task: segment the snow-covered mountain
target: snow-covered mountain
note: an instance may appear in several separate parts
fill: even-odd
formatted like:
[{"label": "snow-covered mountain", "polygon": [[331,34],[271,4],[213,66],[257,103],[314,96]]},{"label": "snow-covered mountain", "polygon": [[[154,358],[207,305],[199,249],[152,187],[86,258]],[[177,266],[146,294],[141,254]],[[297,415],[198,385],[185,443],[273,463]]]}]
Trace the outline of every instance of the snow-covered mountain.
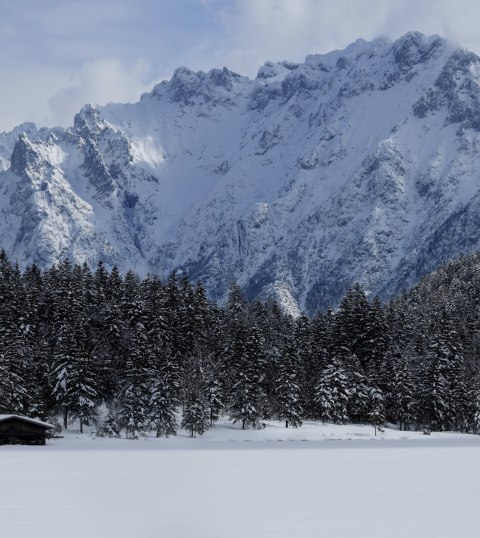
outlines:
[{"label": "snow-covered mountain", "polygon": [[394,42],[382,37],[369,43],[359,39],[344,50],[322,55],[309,55],[303,64],[266,62],[254,81],[223,68],[203,73],[180,67],[169,82],[162,82],[134,104],[87,105],[75,116],[73,128],[38,129],[28,123],[0,136],[0,243],[15,260],[46,265],[63,257],[93,263],[101,259],[110,265],[165,274],[174,269],[185,269],[192,279],[202,278],[211,297],[221,299],[235,277],[251,298],[273,295],[294,312],[298,305],[310,312],[335,302],[353,281],[361,281],[372,293],[389,296],[455,255],[480,248],[480,58],[469,51],[457,48],[440,37],[411,33]]}]

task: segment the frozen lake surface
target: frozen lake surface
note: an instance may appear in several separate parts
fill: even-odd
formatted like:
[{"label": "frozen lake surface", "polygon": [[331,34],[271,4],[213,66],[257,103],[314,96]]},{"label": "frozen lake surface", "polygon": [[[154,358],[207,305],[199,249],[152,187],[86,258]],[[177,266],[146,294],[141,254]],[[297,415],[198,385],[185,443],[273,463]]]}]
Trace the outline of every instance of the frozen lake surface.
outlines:
[{"label": "frozen lake surface", "polygon": [[456,538],[477,536],[480,528],[480,437],[448,433],[425,436],[417,432],[386,431],[375,439],[371,427],[306,424],[304,428],[286,431],[273,422],[263,430],[243,432],[227,424],[221,424],[203,438],[189,439],[185,434],[169,439],[141,439],[137,441],[96,439],[72,433],[43,447],[0,447],[0,506],[2,537],[89,538],[188,538],[251,538],[388,537]]}]

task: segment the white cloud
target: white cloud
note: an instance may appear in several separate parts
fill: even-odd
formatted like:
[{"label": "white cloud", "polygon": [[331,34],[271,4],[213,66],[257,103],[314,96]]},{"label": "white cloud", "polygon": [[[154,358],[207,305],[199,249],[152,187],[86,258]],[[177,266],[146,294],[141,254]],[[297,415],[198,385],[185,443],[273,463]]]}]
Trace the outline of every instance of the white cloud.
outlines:
[{"label": "white cloud", "polygon": [[302,61],[308,53],[323,53],[336,48],[343,48],[359,37],[371,39],[381,34],[396,38],[410,30],[418,30],[428,34],[438,33],[456,41],[476,52],[480,52],[480,35],[477,28],[480,17],[480,3],[475,0],[327,0],[174,0],[44,0],[41,10],[36,0],[2,2],[2,20],[0,24],[0,64],[2,71],[0,90],[0,129],[9,129],[22,121],[31,120],[40,125],[70,125],[76,112],[87,102],[133,101],[165,74],[169,75],[181,64],[197,70],[225,66],[252,77],[266,60],[283,60]]},{"label": "white cloud", "polygon": [[472,0],[394,0],[236,0],[234,7],[219,9],[217,13],[230,37],[227,47],[216,57],[233,68],[252,75],[265,60],[287,59],[301,62],[307,54],[314,52],[323,53],[338,48],[343,48],[358,38],[372,39],[383,34],[395,39],[413,29],[429,34],[437,33],[460,43],[475,51],[480,51],[480,39],[477,22],[480,17],[480,4]]},{"label": "white cloud", "polygon": [[151,65],[144,60],[139,60],[130,66],[123,63],[118,59],[102,59],[85,64],[81,71],[71,76],[71,82],[68,86],[61,89],[49,99],[49,103],[52,123],[60,125],[66,125],[72,122],[74,114],[86,103],[105,104],[109,102],[132,102],[138,100],[142,92],[150,90],[153,83],[151,79]]},{"label": "white cloud", "polygon": [[2,70],[2,84],[0,88],[0,130],[8,130],[25,121],[34,121],[38,126],[51,125],[51,118],[47,104],[49,98],[57,89],[67,83],[67,79],[60,71],[43,67],[25,69],[25,66],[21,65],[17,68],[11,67]]}]

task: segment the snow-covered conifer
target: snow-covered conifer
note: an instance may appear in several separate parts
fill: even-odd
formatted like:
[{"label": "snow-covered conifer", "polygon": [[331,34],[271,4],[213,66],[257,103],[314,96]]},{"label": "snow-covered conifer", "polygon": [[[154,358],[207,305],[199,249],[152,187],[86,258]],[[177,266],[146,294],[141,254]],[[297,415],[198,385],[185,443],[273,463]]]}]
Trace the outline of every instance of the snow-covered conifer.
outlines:
[{"label": "snow-covered conifer", "polygon": [[276,409],[279,419],[285,421],[285,427],[299,427],[303,424],[301,419],[303,411],[300,400],[301,396],[298,372],[297,353],[294,340],[290,339],[284,349],[281,357],[275,386],[276,404]]},{"label": "snow-covered conifer", "polygon": [[384,405],[384,396],[381,390],[375,387],[371,387],[369,391],[369,399],[368,420],[370,424],[374,427],[375,431],[375,436],[377,433],[377,429],[379,429],[385,424]]},{"label": "snow-covered conifer", "polygon": [[324,406],[321,410],[326,419],[331,419],[336,424],[342,424],[348,421],[348,404],[349,398],[348,379],[345,371],[336,358],[332,358],[323,371],[317,386],[317,403]]}]

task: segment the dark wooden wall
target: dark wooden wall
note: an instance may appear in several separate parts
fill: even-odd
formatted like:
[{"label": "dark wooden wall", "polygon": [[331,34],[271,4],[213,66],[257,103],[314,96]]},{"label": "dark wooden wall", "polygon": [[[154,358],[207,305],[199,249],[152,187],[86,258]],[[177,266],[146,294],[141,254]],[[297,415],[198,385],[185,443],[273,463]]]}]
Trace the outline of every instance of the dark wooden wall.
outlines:
[{"label": "dark wooden wall", "polygon": [[46,432],[47,430],[43,426],[13,417],[11,418],[0,422],[0,444],[13,444],[17,443],[22,444],[45,444]]}]

